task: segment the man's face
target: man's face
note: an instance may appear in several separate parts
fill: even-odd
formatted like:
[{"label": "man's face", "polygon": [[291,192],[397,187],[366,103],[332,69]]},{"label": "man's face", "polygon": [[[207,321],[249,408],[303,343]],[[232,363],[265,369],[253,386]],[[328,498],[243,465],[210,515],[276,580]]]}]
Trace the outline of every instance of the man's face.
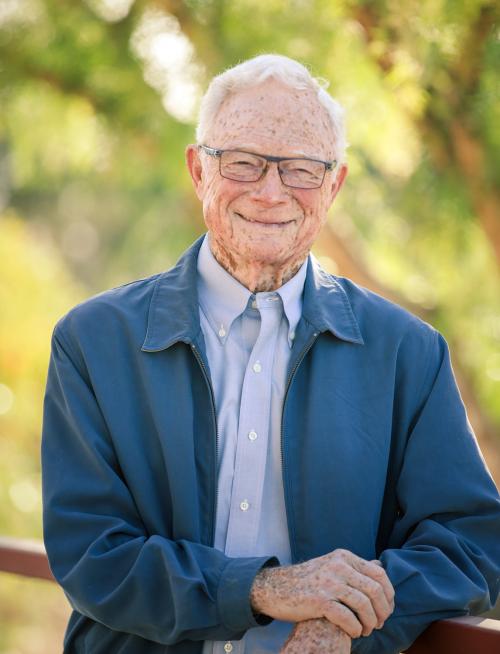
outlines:
[{"label": "man's face", "polygon": [[[322,186],[317,189],[298,189],[285,186],[281,181],[275,163],[270,163],[265,176],[256,182],[233,181],[222,177],[219,172],[219,160],[191,146],[187,152],[188,163],[198,197],[202,201],[204,217],[213,245],[227,257],[232,269],[250,264],[255,265],[282,267],[304,259],[326,218],[328,210],[345,177],[346,169],[326,173]],[[257,86],[230,96],[223,104],[210,131],[207,146],[219,149],[234,149],[261,154],[288,157],[310,157],[327,161],[335,158],[333,132],[326,112],[312,92],[293,90],[274,80],[269,80]]]}]

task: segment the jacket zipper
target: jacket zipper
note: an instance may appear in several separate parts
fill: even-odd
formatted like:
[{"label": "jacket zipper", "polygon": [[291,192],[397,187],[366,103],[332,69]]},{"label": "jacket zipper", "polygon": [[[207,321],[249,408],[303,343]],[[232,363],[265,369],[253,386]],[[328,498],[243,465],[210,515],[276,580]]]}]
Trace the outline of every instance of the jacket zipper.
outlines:
[{"label": "jacket zipper", "polygon": [[301,352],[296,363],[290,372],[285,389],[281,421],[281,454],[282,474],[285,497],[285,505],[287,517],[287,523],[293,564],[297,561],[294,538],[291,532],[291,522],[288,508],[289,504],[287,500],[288,493],[285,484],[286,475],[285,474],[284,447],[284,419],[286,404],[290,387],[296,372],[305,357],[315,342],[320,332],[314,332],[312,336]]},{"label": "jacket zipper", "polygon": [[218,445],[219,441],[214,394],[207,370],[202,358],[195,345],[191,343],[191,349],[201,369],[210,394],[213,423],[216,438],[215,442],[214,481],[215,489],[213,506],[212,507],[211,534],[212,540],[210,544],[212,547],[215,541],[216,517],[216,510],[218,498],[217,468],[218,454]]},{"label": "jacket zipper", "polygon": [[[210,394],[213,424],[216,437],[215,448],[214,475],[215,492],[212,510],[211,530],[212,534],[212,539],[211,546],[215,543],[216,511],[218,497],[217,470],[219,436],[218,431],[216,415],[216,409],[213,390],[205,364],[195,345],[191,343],[191,349],[201,369]],[[311,338],[301,352],[297,361],[290,373],[286,384],[283,405],[281,423],[281,452],[282,474],[284,480],[285,478],[285,467],[283,451],[284,447],[284,416],[289,389],[298,368],[316,340],[320,332],[314,332]],[[290,521],[288,509],[288,504],[286,500],[287,493],[285,491],[285,504],[287,515],[287,520],[291,549],[294,550],[294,541],[290,532]],[[296,559],[295,552],[292,550],[292,556],[294,560]]]}]

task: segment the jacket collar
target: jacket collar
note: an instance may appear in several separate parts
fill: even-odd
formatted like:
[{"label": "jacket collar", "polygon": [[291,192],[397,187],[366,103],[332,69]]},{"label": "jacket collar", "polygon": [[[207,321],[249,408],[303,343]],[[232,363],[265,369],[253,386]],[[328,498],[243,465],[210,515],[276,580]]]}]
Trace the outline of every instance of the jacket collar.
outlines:
[{"label": "jacket collar", "polygon": [[302,315],[309,322],[320,332],[329,331],[342,340],[363,345],[364,341],[352,307],[346,292],[336,277],[326,272],[320,265],[317,259],[312,254],[309,259],[304,292],[304,299]]},{"label": "jacket collar", "polygon": [[[199,308],[197,290],[197,258],[204,236],[202,236],[185,252],[174,267],[160,275],[156,280],[150,305],[146,335],[142,347],[143,351],[151,352],[163,350],[180,341],[191,343],[196,342],[200,334]],[[364,343],[357,321],[346,293],[335,277],[325,272],[315,258],[311,256],[308,262],[304,293],[302,317],[320,332],[329,331],[342,340],[360,344]]]}]

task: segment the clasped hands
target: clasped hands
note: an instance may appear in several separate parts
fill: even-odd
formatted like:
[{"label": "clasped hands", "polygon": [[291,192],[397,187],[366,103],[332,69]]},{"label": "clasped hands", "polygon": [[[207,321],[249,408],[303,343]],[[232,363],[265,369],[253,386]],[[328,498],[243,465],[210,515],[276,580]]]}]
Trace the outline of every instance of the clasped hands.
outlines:
[{"label": "clasped hands", "polygon": [[369,635],[376,628],[381,628],[394,609],[394,590],[384,569],[378,561],[367,561],[346,550],[338,549],[326,555],[295,565],[262,569],[257,575],[252,586],[250,598],[254,611],[280,620],[298,623],[281,651],[284,654],[332,653],[345,654],[350,653],[351,639]]}]

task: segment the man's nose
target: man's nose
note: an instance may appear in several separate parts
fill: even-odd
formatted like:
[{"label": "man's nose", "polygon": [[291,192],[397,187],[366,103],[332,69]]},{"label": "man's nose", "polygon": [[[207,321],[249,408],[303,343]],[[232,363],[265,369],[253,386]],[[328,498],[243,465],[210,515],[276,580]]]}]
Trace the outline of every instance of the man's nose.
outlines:
[{"label": "man's nose", "polygon": [[267,168],[259,181],[255,183],[253,195],[261,201],[273,204],[279,202],[284,201],[288,195],[287,187],[282,182],[279,174],[277,162],[269,162]]}]

